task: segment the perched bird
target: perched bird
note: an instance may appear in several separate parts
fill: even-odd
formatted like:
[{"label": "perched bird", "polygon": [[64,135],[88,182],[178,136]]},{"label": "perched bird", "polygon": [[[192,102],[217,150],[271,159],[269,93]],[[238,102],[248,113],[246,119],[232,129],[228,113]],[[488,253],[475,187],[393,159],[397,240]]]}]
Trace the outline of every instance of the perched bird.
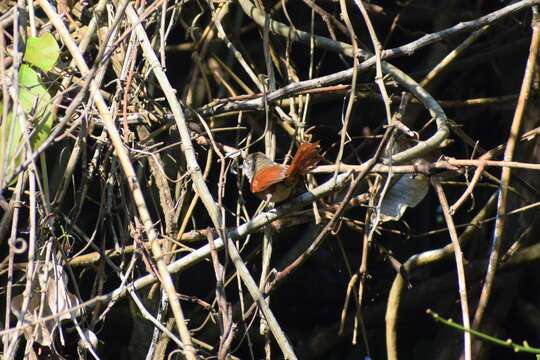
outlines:
[{"label": "perched bird", "polygon": [[246,158],[243,164],[243,172],[249,180],[251,192],[261,199],[273,202],[280,202],[285,200],[295,193],[297,186],[300,182],[303,176],[317,164],[321,158],[319,151],[319,141],[312,143],[304,143],[299,146],[289,166],[280,164],[271,160],[264,154],[260,152],[249,154]]}]

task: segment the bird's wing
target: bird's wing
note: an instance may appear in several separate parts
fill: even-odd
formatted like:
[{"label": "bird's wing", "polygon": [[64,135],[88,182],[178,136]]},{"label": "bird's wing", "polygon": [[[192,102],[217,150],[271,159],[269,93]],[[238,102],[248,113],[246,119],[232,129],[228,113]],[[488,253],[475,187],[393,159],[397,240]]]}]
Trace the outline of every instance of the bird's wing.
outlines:
[{"label": "bird's wing", "polygon": [[251,184],[251,189],[253,193],[258,193],[263,191],[267,189],[271,186],[279,182],[284,180],[287,176],[287,172],[286,168],[280,165],[272,165],[264,168],[256,172],[253,177]]}]

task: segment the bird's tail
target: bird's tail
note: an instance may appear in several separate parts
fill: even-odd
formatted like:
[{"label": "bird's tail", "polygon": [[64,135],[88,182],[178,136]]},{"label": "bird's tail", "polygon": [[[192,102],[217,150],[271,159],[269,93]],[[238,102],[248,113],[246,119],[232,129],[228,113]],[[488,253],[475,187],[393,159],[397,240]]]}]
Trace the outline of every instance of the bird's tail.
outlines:
[{"label": "bird's tail", "polygon": [[321,158],[319,146],[319,141],[312,143],[304,143],[300,145],[295,154],[291,164],[287,170],[287,177],[292,176],[299,175],[303,176],[314,167],[319,162]]}]

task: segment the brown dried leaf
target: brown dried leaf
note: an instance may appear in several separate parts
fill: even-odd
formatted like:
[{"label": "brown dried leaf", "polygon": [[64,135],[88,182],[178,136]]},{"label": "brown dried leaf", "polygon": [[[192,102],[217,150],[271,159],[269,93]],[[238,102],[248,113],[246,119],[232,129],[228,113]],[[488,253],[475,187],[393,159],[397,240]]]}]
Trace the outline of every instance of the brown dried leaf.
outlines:
[{"label": "brown dried leaf", "polygon": [[400,177],[391,187],[387,192],[382,202],[380,211],[381,213],[381,219],[383,222],[390,221],[398,221],[402,216],[408,207],[415,207],[424,199],[428,192],[429,188],[429,180],[426,176],[422,175],[407,174]]},{"label": "brown dried leaf", "polygon": [[[53,339],[53,334],[60,321],[71,318],[70,313],[65,313],[52,320],[37,322],[40,318],[47,317],[65,312],[65,311],[78,305],[78,298],[67,290],[67,276],[61,266],[57,265],[55,270],[51,265],[47,274],[45,266],[40,266],[38,277],[38,281],[34,281],[30,295],[29,305],[24,315],[25,322],[35,323],[34,325],[26,328],[24,334],[27,341],[34,341],[44,346],[51,346]],[[20,319],[24,297],[24,293],[16,296],[12,299],[12,311],[17,318]],[[73,315],[78,317],[80,310],[75,310]],[[43,297],[43,309],[41,306]]]}]

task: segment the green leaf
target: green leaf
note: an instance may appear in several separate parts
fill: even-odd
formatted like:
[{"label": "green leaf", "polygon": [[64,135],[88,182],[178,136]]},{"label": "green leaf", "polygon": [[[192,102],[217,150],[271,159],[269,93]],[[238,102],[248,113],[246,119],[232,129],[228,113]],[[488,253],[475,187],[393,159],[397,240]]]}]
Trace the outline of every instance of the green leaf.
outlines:
[{"label": "green leaf", "polygon": [[[52,98],[44,86],[41,81],[40,74],[29,65],[24,64],[20,66],[19,75],[19,102],[27,119],[32,121],[33,132],[31,138],[31,145],[33,150],[37,149],[47,138],[51,131],[54,119],[52,112]],[[21,128],[19,119],[14,119],[12,110],[10,111],[5,122],[0,125],[0,161],[3,161],[7,156],[9,160],[8,168],[4,170],[9,178],[15,169],[22,161],[21,156],[16,156],[16,152],[22,147],[23,132]]]},{"label": "green leaf", "polygon": [[33,124],[35,131],[31,139],[33,149],[37,148],[48,136],[52,127],[53,122],[52,109],[52,100],[51,96],[43,85],[40,80],[40,75],[28,65],[23,64],[20,69],[19,76],[19,98],[23,109],[26,115],[33,117]]},{"label": "green leaf", "polygon": [[19,75],[19,100],[25,113],[30,113],[34,107],[42,109],[44,101],[50,100],[50,96],[41,82],[39,73],[26,64],[20,66]]},{"label": "green leaf", "polygon": [[50,71],[57,61],[60,54],[60,48],[54,37],[51,33],[45,33],[38,37],[30,37],[27,42],[23,60],[29,64],[37,67],[46,72]]},{"label": "green leaf", "polygon": [[[11,177],[15,169],[21,163],[21,156],[16,156],[17,150],[21,154],[19,150],[21,145],[21,129],[17,120],[13,118],[13,112],[9,111],[5,120],[0,126],[0,161],[2,161],[2,166],[6,164],[7,168],[1,168],[7,178]],[[0,111],[3,107],[0,103]],[[5,161],[7,158],[7,164]]]}]

